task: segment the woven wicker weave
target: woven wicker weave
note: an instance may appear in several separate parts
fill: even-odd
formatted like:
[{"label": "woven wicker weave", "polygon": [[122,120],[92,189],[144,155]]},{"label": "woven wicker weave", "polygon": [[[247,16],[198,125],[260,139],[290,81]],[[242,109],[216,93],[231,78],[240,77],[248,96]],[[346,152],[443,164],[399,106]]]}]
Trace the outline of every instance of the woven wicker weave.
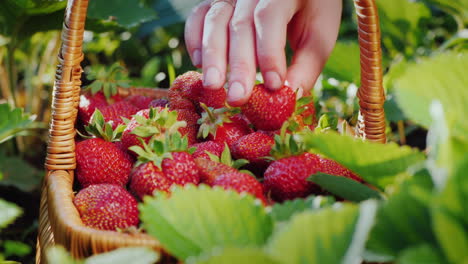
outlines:
[{"label": "woven wicker weave", "polygon": [[[108,231],[95,230],[84,226],[72,201],[74,194],[72,189],[75,164],[75,123],[77,115],[80,91],[82,70],[80,63],[83,59],[82,46],[84,29],[88,0],[69,0],[65,13],[62,35],[62,45],[58,56],[59,62],[56,73],[52,105],[52,118],[50,124],[46,163],[47,174],[43,185],[41,198],[37,255],[36,263],[46,263],[44,253],[46,248],[55,244],[61,244],[76,257],[83,257],[125,246],[147,246],[161,251],[160,245],[156,240],[145,234],[132,235]],[[377,10],[374,0],[354,0],[358,18],[361,70],[361,86],[358,92],[360,108],[360,116],[357,134],[368,140],[385,143],[385,119],[383,105],[385,99],[382,81],[380,35]],[[118,91],[124,96],[135,93],[148,95],[158,98],[164,96],[166,91],[161,89],[140,89]]]}]

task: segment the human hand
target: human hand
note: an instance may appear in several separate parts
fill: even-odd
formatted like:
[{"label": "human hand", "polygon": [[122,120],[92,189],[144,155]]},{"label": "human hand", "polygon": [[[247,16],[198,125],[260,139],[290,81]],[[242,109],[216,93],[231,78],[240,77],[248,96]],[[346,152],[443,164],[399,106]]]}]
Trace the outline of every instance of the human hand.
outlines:
[{"label": "human hand", "polygon": [[[186,22],[185,31],[185,38],[187,49],[195,66],[203,68],[203,82],[206,89],[219,89],[225,84],[226,72],[229,64],[228,97],[228,102],[235,107],[246,103],[250,96],[255,83],[257,65],[260,69],[266,87],[272,91],[281,88],[285,82],[300,94],[304,91],[308,91],[312,88],[336,42],[340,22],[342,5],[342,0],[211,0],[206,0],[198,5],[192,12]],[[285,48],[287,38],[294,53],[290,66],[287,67]]]}]

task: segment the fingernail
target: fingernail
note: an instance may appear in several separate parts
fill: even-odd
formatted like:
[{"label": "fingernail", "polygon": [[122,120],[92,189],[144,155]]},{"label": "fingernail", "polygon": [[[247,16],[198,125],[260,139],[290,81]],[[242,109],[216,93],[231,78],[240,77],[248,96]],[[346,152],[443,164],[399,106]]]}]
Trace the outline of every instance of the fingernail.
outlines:
[{"label": "fingernail", "polygon": [[304,93],[304,91],[300,86],[296,91],[296,98],[298,99],[302,97]]},{"label": "fingernail", "polygon": [[239,101],[244,96],[245,92],[244,88],[242,84],[238,82],[233,82],[230,87],[229,86],[228,93],[229,101]]},{"label": "fingernail", "polygon": [[192,52],[192,57],[194,66],[198,67],[201,66],[201,53],[199,49],[195,49],[193,53]]},{"label": "fingernail", "polygon": [[203,85],[207,88],[218,88],[220,87],[216,87],[221,81],[220,72],[214,67],[210,67],[206,72],[203,79]]},{"label": "fingernail", "polygon": [[280,89],[283,85],[283,83],[281,81],[281,79],[278,73],[272,71],[265,73],[265,85],[269,88],[275,90]]}]

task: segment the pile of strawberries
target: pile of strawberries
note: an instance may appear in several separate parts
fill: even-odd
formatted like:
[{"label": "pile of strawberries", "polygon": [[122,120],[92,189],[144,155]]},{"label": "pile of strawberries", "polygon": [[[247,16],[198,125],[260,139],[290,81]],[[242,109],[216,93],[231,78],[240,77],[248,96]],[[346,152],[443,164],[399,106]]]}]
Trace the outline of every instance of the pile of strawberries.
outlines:
[{"label": "pile of strawberries", "polygon": [[299,131],[313,131],[316,122],[315,109],[312,100],[303,99],[297,100],[295,92],[287,86],[274,92],[266,89],[262,84],[256,85],[248,102],[239,108],[227,106],[225,89],[213,90],[204,89],[200,72],[188,72],[176,78],[169,90],[167,99],[154,99],[139,95],[122,98],[116,95],[106,97],[102,92],[82,94],[79,110],[80,122],[85,125],[87,134],[76,144],[76,177],[81,189],[73,200],[85,225],[104,230],[125,229],[139,224],[137,204],[145,195],[152,195],[155,191],[170,193],[172,185],[205,184],[252,195],[259,199],[265,206],[291,199],[302,198],[312,194],[323,194],[324,190],[312,182],[306,181],[308,177],[318,172],[347,177],[361,182],[357,175],[333,161],[305,151],[293,136]]}]

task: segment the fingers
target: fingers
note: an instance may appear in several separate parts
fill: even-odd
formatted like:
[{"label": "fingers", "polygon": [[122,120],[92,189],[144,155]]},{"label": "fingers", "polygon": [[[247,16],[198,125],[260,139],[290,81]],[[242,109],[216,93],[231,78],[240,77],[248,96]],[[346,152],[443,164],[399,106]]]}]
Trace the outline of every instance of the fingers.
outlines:
[{"label": "fingers", "polygon": [[206,14],[209,10],[211,1],[207,0],[201,3],[194,8],[189,16],[186,21],[184,35],[187,50],[190,56],[192,62],[195,67],[201,67],[202,63],[202,56],[201,52],[202,48],[203,28]]},{"label": "fingers", "polygon": [[256,74],[255,47],[254,9],[257,4],[257,1],[251,0],[238,0],[229,27],[229,46],[231,47],[229,50],[229,65],[230,69],[228,97],[227,98],[229,104],[233,106],[238,106],[246,103],[251,94],[255,81]]},{"label": "fingers", "polygon": [[[327,1],[321,1],[318,8],[309,8],[309,10],[316,10],[316,12],[304,14],[300,14],[291,21],[289,34],[291,45],[294,51],[294,55],[290,66],[287,73],[287,80],[290,87],[294,89],[300,88],[305,92],[310,91],[313,87],[325,64],[333,48],[337,38],[341,14],[341,0],[331,0]],[[297,24],[309,23],[308,30],[299,31],[300,29]]]},{"label": "fingers", "polygon": [[212,89],[219,89],[224,85],[227,65],[228,35],[228,25],[234,10],[234,6],[225,1],[218,1],[211,6],[205,17],[204,26],[202,45],[202,53],[203,83],[205,88]]},{"label": "fingers", "polygon": [[298,1],[270,0],[263,0],[256,6],[254,17],[256,33],[256,46],[258,63],[264,79],[265,86],[270,89],[275,90],[282,87],[285,80],[287,67],[286,62],[285,50],[287,30],[287,25],[297,10]]}]

